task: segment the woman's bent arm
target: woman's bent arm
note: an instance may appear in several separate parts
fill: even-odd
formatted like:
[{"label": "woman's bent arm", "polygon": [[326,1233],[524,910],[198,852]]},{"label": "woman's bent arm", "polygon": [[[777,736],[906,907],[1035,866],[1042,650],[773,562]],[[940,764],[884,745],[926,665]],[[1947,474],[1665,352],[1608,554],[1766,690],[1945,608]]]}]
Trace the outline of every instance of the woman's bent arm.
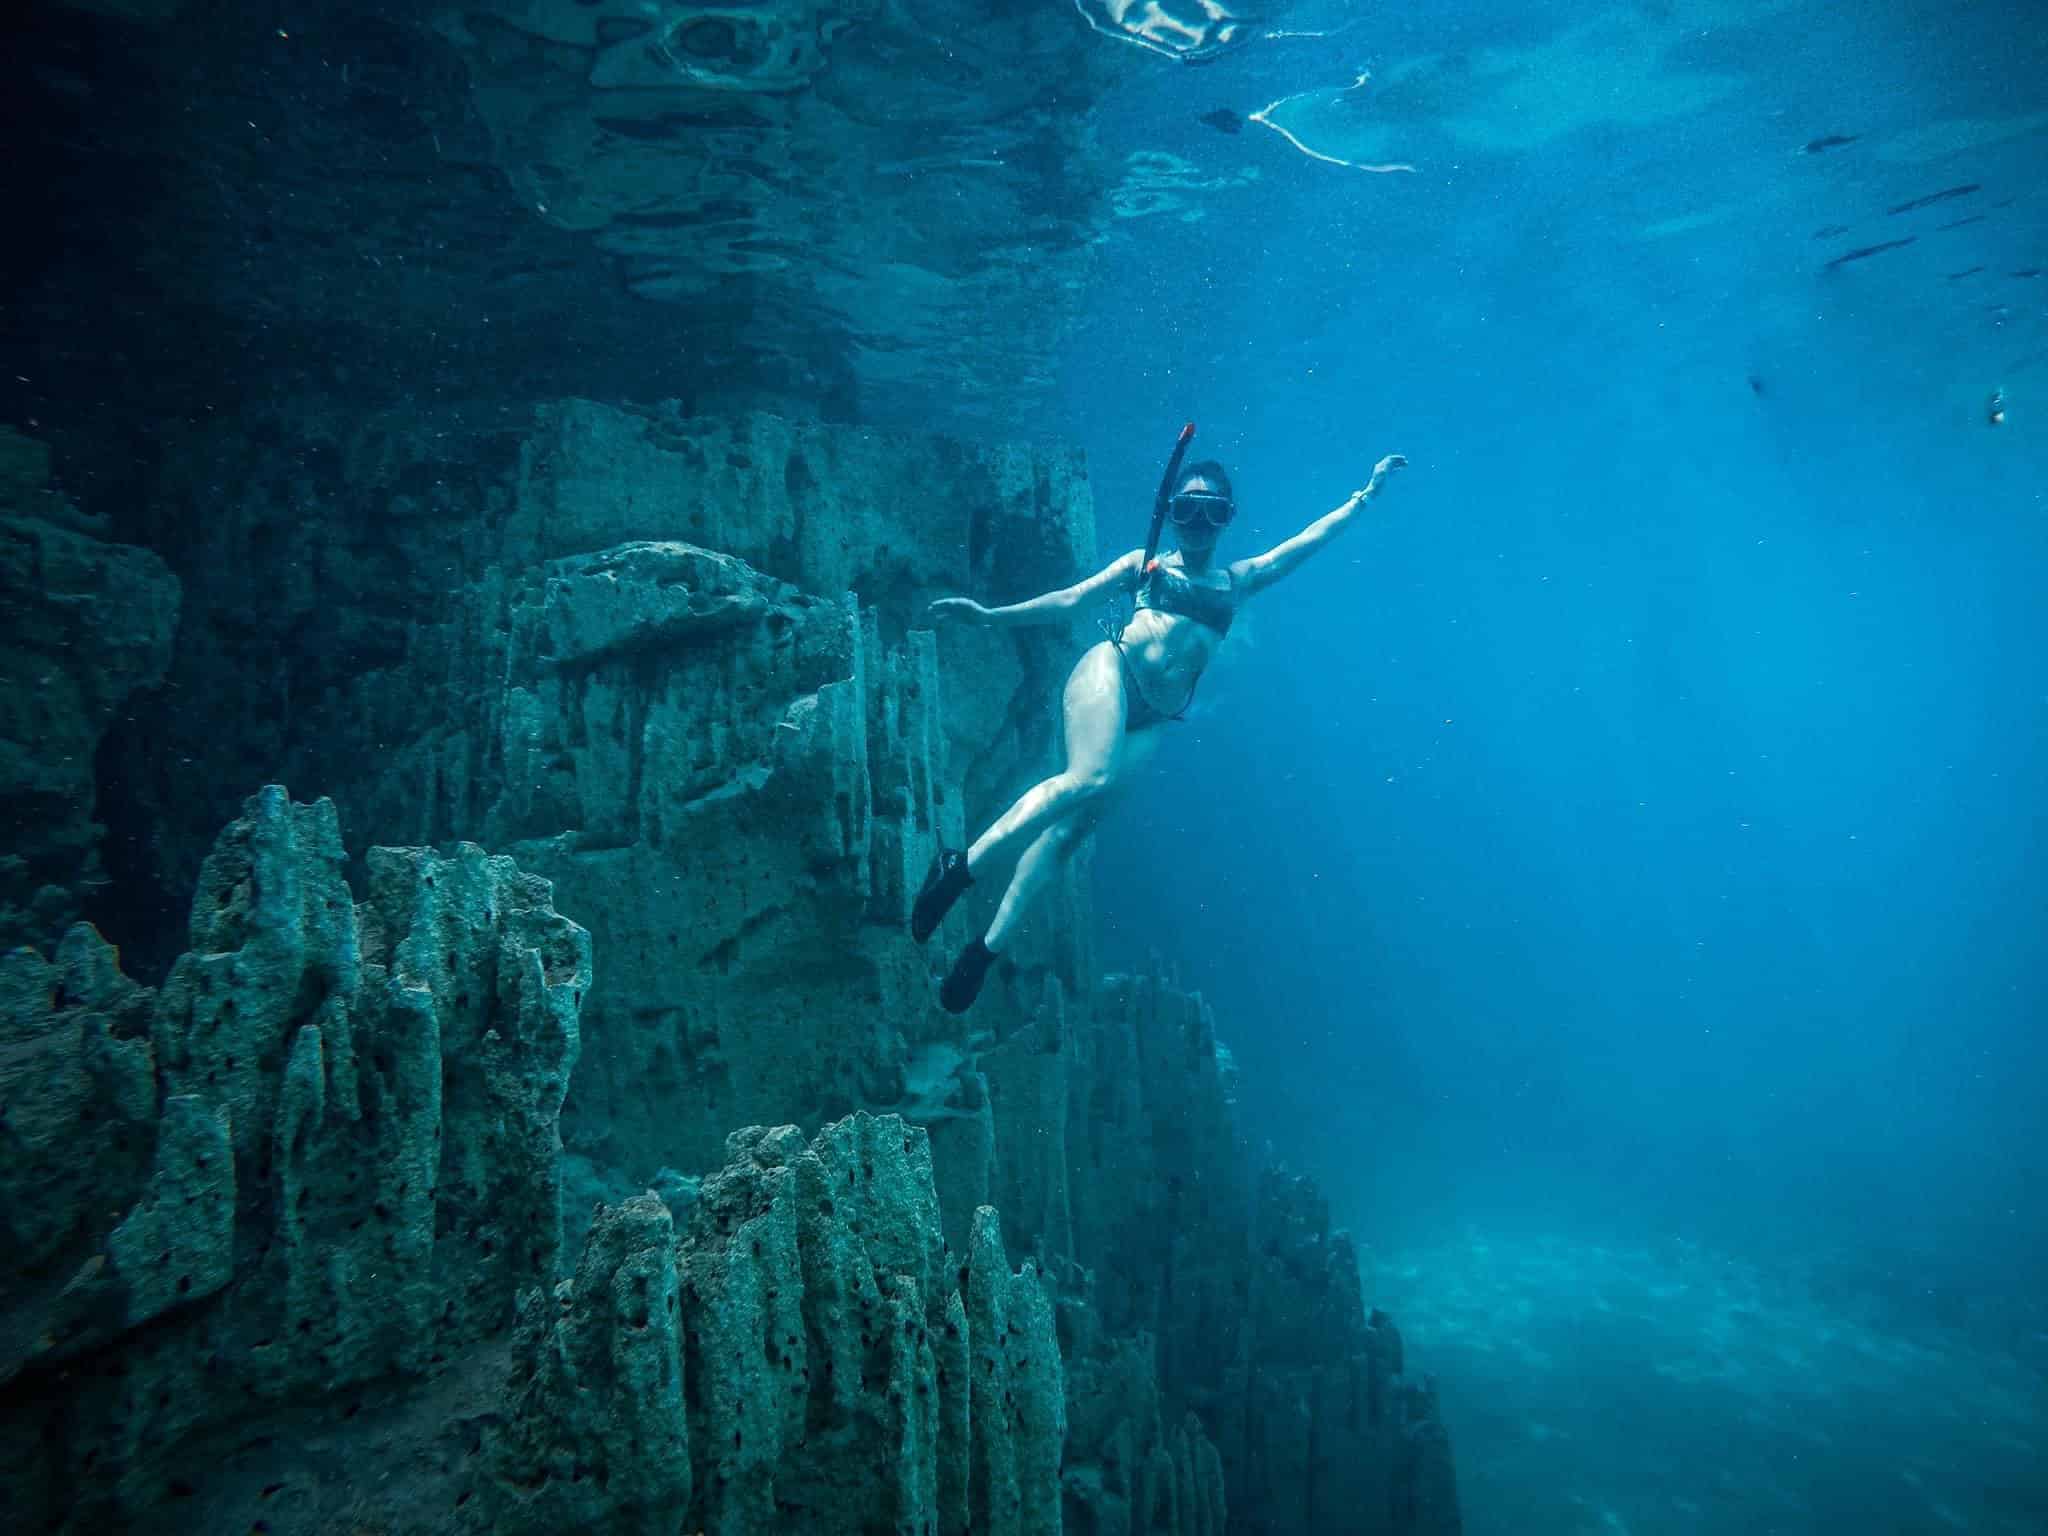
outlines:
[{"label": "woman's bent arm", "polygon": [[967,598],[946,598],[933,602],[926,615],[933,622],[961,621],[998,626],[1014,626],[1055,623],[1109,589],[1130,584],[1137,574],[1142,553],[1133,549],[1093,575],[1069,587],[1014,604],[991,608]]}]

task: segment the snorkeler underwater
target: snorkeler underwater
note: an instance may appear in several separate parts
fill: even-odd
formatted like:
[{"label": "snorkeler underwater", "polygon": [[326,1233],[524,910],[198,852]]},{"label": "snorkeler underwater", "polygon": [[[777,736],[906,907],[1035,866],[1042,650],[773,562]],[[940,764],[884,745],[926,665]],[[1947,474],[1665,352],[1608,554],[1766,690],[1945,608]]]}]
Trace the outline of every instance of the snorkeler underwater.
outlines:
[{"label": "snorkeler underwater", "polygon": [[[964,1013],[977,997],[988,971],[1056,867],[1071,858],[1130,778],[1148,762],[1159,724],[1183,720],[1215,648],[1227,637],[1239,606],[1287,575],[1345,530],[1407,460],[1396,454],[1379,460],[1367,484],[1293,536],[1260,554],[1218,565],[1217,544],[1237,511],[1232,486],[1222,465],[1207,460],[1181,470],[1194,430],[1192,422],[1180,432],[1158,490],[1146,542],[1073,585],[1022,602],[989,608],[969,598],[941,598],[928,611],[934,622],[1005,626],[1059,622],[1106,594],[1131,595],[1134,609],[1077,660],[1062,689],[1061,769],[1023,792],[967,849],[939,848],[910,912],[910,935],[922,945],[974,880],[975,868],[997,860],[1014,860],[1014,870],[990,924],[960,951],[940,987],[940,1005],[950,1014]],[[1170,522],[1178,547],[1164,557],[1157,555],[1161,532]],[[1163,696],[1178,702],[1170,709],[1154,701]]]},{"label": "snorkeler underwater", "polygon": [[2048,34],[1999,9],[1699,0],[1372,10],[1346,0],[1024,0],[953,10],[912,0],[45,1],[10,19],[0,326],[0,1501],[35,1536],[1141,1536],[2037,1536],[2048,1527],[2048,1215],[2039,1198],[2047,1012],[2048,574]]}]

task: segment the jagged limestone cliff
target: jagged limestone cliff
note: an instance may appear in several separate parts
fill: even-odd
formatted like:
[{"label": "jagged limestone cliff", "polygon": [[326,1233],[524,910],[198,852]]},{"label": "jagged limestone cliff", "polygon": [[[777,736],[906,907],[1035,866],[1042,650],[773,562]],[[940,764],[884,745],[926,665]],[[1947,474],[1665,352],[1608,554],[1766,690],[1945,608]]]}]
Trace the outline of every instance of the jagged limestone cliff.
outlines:
[{"label": "jagged limestone cliff", "polygon": [[[235,433],[197,437],[173,456],[165,494],[195,508],[181,569],[191,597],[172,678],[183,696],[221,674],[264,679],[210,720],[165,705],[137,720],[133,814],[150,826],[155,860],[137,876],[177,888],[231,805],[220,792],[250,759],[349,808],[354,837],[423,844],[471,838],[554,880],[561,905],[598,936],[599,964],[583,1018],[592,1043],[564,1113],[571,1150],[634,1176],[711,1164],[733,1125],[823,1119],[908,1098],[922,1047],[957,1035],[932,1003],[925,956],[901,941],[900,912],[934,845],[1039,772],[1051,753],[1057,693],[1075,638],[1050,630],[931,634],[915,628],[923,602],[952,590],[1035,590],[1065,580],[1093,555],[1093,512],[1082,467],[1072,453],[792,423],[768,415],[703,421],[568,400],[486,434],[454,418],[299,420],[294,441]],[[1008,963],[979,1017],[987,1028],[1010,1029],[1052,977],[1071,995],[1093,984],[1091,926],[1078,867]],[[287,578],[262,581],[235,552],[263,547]],[[800,1015],[805,1049],[783,1048]]]},{"label": "jagged limestone cliff", "polygon": [[490,1529],[508,1534],[590,1526],[621,1531],[819,1532],[1015,1536],[1058,1529],[1065,1403],[1051,1298],[1031,1265],[1010,1272],[993,1208],[981,1208],[965,1255],[943,1245],[926,1137],[897,1118],[860,1115],[828,1126],[809,1144],[794,1127],[737,1131],[682,1236],[658,1198],[638,1196],[597,1216],[575,1279],[529,1299],[513,1360],[514,1403],[495,1445],[483,1506]]},{"label": "jagged limestone cliff", "polygon": [[0,1268],[0,1468],[25,1529],[117,1528],[192,1492],[201,1475],[179,1452],[204,1432],[398,1377],[415,1377],[507,1327],[518,1292],[555,1274],[561,1240],[558,1113],[578,1046],[577,1009],[589,983],[588,935],[552,910],[545,884],[470,845],[445,858],[422,850],[376,850],[363,903],[350,900],[333,804],[294,805],[275,787],[253,797],[206,862],[192,908],[191,947],[156,993],[125,980],[109,947],[86,925],[72,929],[51,961],[23,948],[0,959],[0,1203],[10,1240]]},{"label": "jagged limestone cliff", "polygon": [[[11,1475],[65,1523],[67,1489],[92,1484],[91,1518],[280,1531],[488,1524],[745,1531],[844,1516],[850,1529],[1443,1533],[1457,1528],[1447,1451],[1432,1397],[1406,1385],[1390,1325],[1365,1313],[1349,1243],[1330,1231],[1312,1189],[1264,1177],[1231,1109],[1230,1065],[1200,1000],[1154,977],[1097,975],[1077,868],[1011,954],[967,1027],[933,1006],[927,959],[900,930],[914,876],[939,836],[951,838],[1042,768],[1053,746],[1051,701],[1078,636],[985,631],[943,636],[914,626],[926,598],[955,589],[1002,597],[1067,580],[1094,547],[1085,482],[1071,457],[751,418],[697,421],[570,401],[486,433],[411,419],[302,427],[289,456],[234,432],[186,443],[172,458],[167,494],[206,488],[178,573],[188,592],[172,682],[195,698],[208,678],[268,667],[262,694],[140,713],[114,798],[155,827],[154,878],[168,883],[199,840],[194,818],[249,763],[281,764],[348,808],[354,836],[453,845],[464,837],[510,856],[364,850],[368,898],[349,903],[332,809],[257,802],[199,870],[191,947],[156,995],[123,980],[88,930],[53,962],[16,957],[23,1037],[75,1039],[70,1073],[137,1134],[94,1149],[112,1172],[67,1176],[83,1206],[119,1178],[134,1234],[160,1232],[175,1204],[196,1256],[89,1309],[99,1331],[23,1350],[16,1402],[53,1404],[9,1442]],[[4,1301],[10,1334],[41,1338],[73,1274],[134,1272],[123,1248],[81,1215]],[[516,916],[523,945],[550,954],[528,991],[511,998],[470,953]],[[976,1357],[970,1343],[1026,1326],[1058,1347]],[[82,1134],[76,1116],[45,1129],[44,1178]],[[549,1225],[558,1189],[572,1190],[559,1257]],[[139,1385],[110,1397],[99,1367],[117,1362]],[[560,932],[588,930],[589,962],[567,957]]]}]

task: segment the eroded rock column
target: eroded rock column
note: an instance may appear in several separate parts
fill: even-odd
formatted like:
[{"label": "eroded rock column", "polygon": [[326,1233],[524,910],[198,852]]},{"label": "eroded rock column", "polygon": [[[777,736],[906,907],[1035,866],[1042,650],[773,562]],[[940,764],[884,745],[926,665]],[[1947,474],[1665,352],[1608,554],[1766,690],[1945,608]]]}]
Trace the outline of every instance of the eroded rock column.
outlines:
[{"label": "eroded rock column", "polygon": [[0,1271],[0,1407],[9,1426],[2,1471],[33,1525],[60,1513],[114,1524],[190,1486],[177,1449],[207,1428],[368,1383],[413,1377],[508,1325],[518,1292],[553,1275],[560,1244],[557,1117],[578,1046],[577,1011],[589,984],[588,935],[553,911],[546,884],[471,846],[446,857],[419,850],[378,850],[365,903],[350,901],[333,804],[296,805],[276,786],[253,797],[208,858],[193,908],[191,945],[159,994],[124,981],[110,948],[88,927],[73,928],[52,960],[20,948],[0,959],[1,1201],[15,1240]]},{"label": "eroded rock column", "polygon": [[528,1298],[514,1368],[514,1407],[495,1445],[483,1503],[493,1530],[514,1533],[589,1524],[637,1532],[705,1531],[721,1536],[796,1530],[853,1536],[886,1528],[906,1536],[1039,1536],[1060,1530],[1060,1462],[1065,1437],[1064,1386],[1051,1293],[1033,1265],[1010,1270],[993,1208],[976,1213],[971,1252],[952,1254],[941,1236],[927,1137],[897,1117],[859,1114],[828,1126],[808,1142],[794,1127],[744,1129],[728,1137],[725,1165],[705,1181],[687,1230],[679,1236],[660,1201],[643,1196],[599,1213],[574,1280]]}]

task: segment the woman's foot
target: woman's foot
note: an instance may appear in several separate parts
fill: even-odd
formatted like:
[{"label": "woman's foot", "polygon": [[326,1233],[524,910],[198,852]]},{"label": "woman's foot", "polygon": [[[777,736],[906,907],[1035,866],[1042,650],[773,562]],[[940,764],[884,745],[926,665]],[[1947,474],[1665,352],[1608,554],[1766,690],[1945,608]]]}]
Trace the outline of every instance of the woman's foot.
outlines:
[{"label": "woman's foot", "polygon": [[910,932],[916,942],[922,944],[928,940],[972,880],[966,852],[940,847],[914,903],[910,921]]},{"label": "woman's foot", "polygon": [[945,978],[940,989],[940,1005],[950,1014],[961,1015],[973,1004],[996,957],[981,938],[976,938],[962,951]]}]

